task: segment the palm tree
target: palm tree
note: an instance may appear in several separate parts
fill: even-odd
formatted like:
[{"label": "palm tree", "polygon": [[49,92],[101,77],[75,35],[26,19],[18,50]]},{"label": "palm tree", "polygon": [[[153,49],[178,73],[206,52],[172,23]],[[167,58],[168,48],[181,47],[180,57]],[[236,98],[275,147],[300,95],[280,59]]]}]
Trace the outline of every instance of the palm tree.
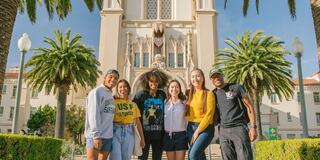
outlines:
[{"label": "palm tree", "polygon": [[[314,25],[316,38],[318,54],[318,68],[320,71],[320,0],[310,0],[311,12],[312,10],[313,23]],[[290,14],[293,20],[294,19],[296,18],[295,0],[288,0],[288,5]],[[246,17],[249,6],[249,0],[244,0],[243,3],[243,15]],[[256,10],[259,15],[259,0],[256,0]],[[225,4],[224,6],[226,9],[228,1],[229,0],[225,0]]]},{"label": "palm tree", "polygon": [[27,82],[31,87],[33,89],[41,91],[43,88],[49,94],[53,88],[54,94],[57,90],[57,108],[55,128],[55,137],[59,138],[63,138],[64,130],[65,110],[67,94],[71,86],[77,91],[77,85],[84,87],[88,86],[93,87],[96,85],[96,80],[101,72],[98,69],[99,63],[93,53],[94,49],[85,47],[80,41],[82,37],[78,34],[71,38],[70,37],[71,30],[67,31],[64,38],[60,30],[55,32],[55,40],[46,37],[44,42],[50,46],[49,48],[38,48],[34,49],[36,55],[32,56],[30,60],[26,63],[26,67],[30,67],[30,70],[27,72],[26,77]]},{"label": "palm tree", "polygon": [[[36,22],[36,10],[37,4],[39,5],[44,4],[47,12],[50,19],[52,19],[54,14],[57,14],[60,20],[62,20],[71,12],[72,8],[71,1],[69,0],[1,0],[0,7],[0,90],[1,91],[3,86],[5,73],[11,38],[16,16],[17,16],[18,10],[22,13],[26,11],[31,22],[34,23]],[[97,5],[100,10],[102,7],[103,0],[84,0],[89,11],[93,11],[95,4]],[[0,103],[1,103],[1,98],[2,94],[0,91]]]},{"label": "palm tree", "polygon": [[[295,0],[287,0],[288,2],[289,11],[292,18],[293,19],[297,18],[296,17],[296,11],[295,4]],[[242,6],[243,10],[241,11],[243,11],[243,15],[246,16],[247,16],[247,13],[250,6],[250,0],[243,0],[243,4]],[[259,14],[259,8],[260,0],[255,0],[255,5],[257,14]],[[229,0],[225,0],[224,3],[224,8],[226,9],[228,1]]]},{"label": "palm tree", "polygon": [[283,48],[283,42],[279,41],[274,36],[265,37],[262,31],[257,31],[251,36],[251,32],[246,32],[242,37],[238,37],[238,42],[228,39],[224,42],[230,47],[219,51],[218,50],[216,66],[221,66],[226,78],[229,82],[240,83],[246,88],[249,94],[253,99],[258,129],[258,140],[262,138],[262,131],[260,115],[260,109],[261,99],[265,92],[270,96],[273,92],[279,97],[280,101],[284,98],[288,99],[292,97],[294,84],[291,80],[291,63],[283,57],[289,53]]}]

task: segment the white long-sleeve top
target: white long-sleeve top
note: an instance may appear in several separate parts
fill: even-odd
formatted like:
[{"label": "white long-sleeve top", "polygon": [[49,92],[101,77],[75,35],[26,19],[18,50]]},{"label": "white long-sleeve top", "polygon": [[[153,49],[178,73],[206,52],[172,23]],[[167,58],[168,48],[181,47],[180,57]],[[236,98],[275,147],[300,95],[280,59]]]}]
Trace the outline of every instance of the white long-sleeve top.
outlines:
[{"label": "white long-sleeve top", "polygon": [[115,108],[114,99],[112,95],[112,92],[103,85],[100,85],[100,86],[96,88],[89,92],[86,103],[86,111],[85,132],[85,137],[88,138],[105,138],[105,139],[114,137],[113,136],[113,122],[114,112]]},{"label": "white long-sleeve top", "polygon": [[186,107],[185,103],[179,100],[174,104],[171,100],[168,100],[165,105],[164,117],[164,121],[165,131],[170,133],[175,132],[177,132],[186,131],[187,125],[187,121],[185,117],[186,111]]}]

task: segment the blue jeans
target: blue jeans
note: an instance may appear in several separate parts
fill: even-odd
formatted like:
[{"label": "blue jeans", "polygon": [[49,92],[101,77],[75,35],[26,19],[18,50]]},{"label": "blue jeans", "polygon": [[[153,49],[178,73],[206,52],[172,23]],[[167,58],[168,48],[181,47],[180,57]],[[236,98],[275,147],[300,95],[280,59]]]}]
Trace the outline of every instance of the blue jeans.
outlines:
[{"label": "blue jeans", "polygon": [[[212,140],[214,135],[214,130],[213,125],[209,125],[203,132],[201,132],[195,142],[191,145],[189,150],[188,155],[189,160],[205,160],[206,158],[205,154],[205,150]],[[188,125],[187,129],[187,133],[189,144],[190,144],[192,137],[199,124],[197,123],[189,122]]]},{"label": "blue jeans", "polygon": [[[110,139],[102,139],[102,146],[100,151],[105,151],[110,152],[112,149],[112,138],[108,138]],[[91,149],[95,148],[94,147],[93,140],[93,138],[87,138],[86,141],[86,148]]]},{"label": "blue jeans", "polygon": [[118,124],[114,124],[113,128],[113,132],[112,151],[110,156],[110,160],[130,160],[133,152],[134,142],[134,136],[133,125],[131,124],[126,125]]}]

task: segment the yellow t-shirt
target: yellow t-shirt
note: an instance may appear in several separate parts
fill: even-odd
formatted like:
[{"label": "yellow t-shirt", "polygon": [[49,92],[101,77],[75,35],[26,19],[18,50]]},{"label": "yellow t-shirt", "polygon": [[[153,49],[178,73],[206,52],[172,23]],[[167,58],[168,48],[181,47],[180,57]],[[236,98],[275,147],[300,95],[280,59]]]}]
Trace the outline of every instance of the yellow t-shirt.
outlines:
[{"label": "yellow t-shirt", "polygon": [[199,125],[198,127],[200,131],[201,132],[207,128],[209,124],[212,124],[213,122],[213,116],[215,112],[216,107],[215,103],[216,104],[215,98],[212,92],[211,91],[207,91],[206,111],[206,113],[202,113],[203,105],[203,98],[204,94],[203,90],[201,91],[195,91],[193,95],[192,99],[190,103],[189,113],[187,117],[186,117],[188,121],[193,122],[199,123]]},{"label": "yellow t-shirt", "polygon": [[141,116],[138,108],[136,103],[132,102],[131,100],[119,99],[115,99],[115,111],[114,118],[113,122],[117,123],[126,124],[132,124],[134,116],[136,117],[136,118]]}]

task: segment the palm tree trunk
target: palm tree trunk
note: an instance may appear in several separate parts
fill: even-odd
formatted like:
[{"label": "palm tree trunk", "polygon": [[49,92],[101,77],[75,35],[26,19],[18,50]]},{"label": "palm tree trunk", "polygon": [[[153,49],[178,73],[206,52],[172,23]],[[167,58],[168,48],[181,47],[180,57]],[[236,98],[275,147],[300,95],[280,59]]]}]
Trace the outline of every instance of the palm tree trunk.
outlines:
[{"label": "palm tree trunk", "polygon": [[318,0],[310,0],[311,6],[312,14],[314,25],[316,37],[317,45],[318,61],[319,68],[318,68],[320,71],[320,1]]},{"label": "palm tree trunk", "polygon": [[2,94],[1,90],[2,91],[4,80],[6,67],[7,63],[7,59],[9,52],[9,48],[12,35],[13,28],[15,21],[20,0],[1,0],[0,7],[1,12],[0,13],[0,103],[1,105]]},{"label": "palm tree trunk", "polygon": [[55,138],[63,138],[64,134],[64,130],[65,116],[65,110],[67,94],[68,90],[68,86],[66,85],[60,85],[58,89],[57,109],[56,114],[55,132]]},{"label": "palm tree trunk", "polygon": [[262,140],[262,129],[261,120],[260,109],[259,96],[258,91],[257,89],[253,89],[253,102],[255,114],[257,127],[257,133],[258,131],[257,139],[258,141]]}]

